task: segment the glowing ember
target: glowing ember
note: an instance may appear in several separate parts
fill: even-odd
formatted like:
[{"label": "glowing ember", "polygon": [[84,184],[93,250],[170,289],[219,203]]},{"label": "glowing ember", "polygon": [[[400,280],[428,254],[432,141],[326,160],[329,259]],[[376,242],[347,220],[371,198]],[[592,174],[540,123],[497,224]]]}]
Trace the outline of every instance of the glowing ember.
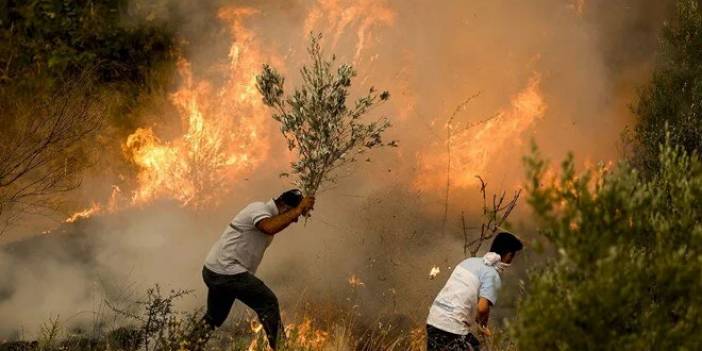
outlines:
[{"label": "glowing ember", "polygon": [[430,279],[433,279],[437,277],[440,273],[440,268],[437,266],[433,266],[430,271],[429,275]]},{"label": "glowing ember", "polygon": [[359,286],[364,286],[365,284],[361,279],[354,274],[348,278],[348,284],[354,288],[361,287]]},{"label": "glowing ember", "polygon": [[[478,124],[460,128],[449,126],[453,131],[451,139],[447,142],[451,143],[451,186],[467,188],[475,184],[475,175],[485,174],[489,167],[491,159],[522,143],[522,136],[535,122],[543,117],[547,107],[542,95],[540,85],[540,75],[535,73],[530,79],[525,89],[512,98],[510,106],[499,111],[495,117]],[[420,155],[420,174],[415,182],[416,187],[425,190],[441,188],[446,183],[446,173],[437,172],[436,169],[446,169],[447,159],[447,153],[431,150]],[[436,145],[444,150],[446,145]]]}]

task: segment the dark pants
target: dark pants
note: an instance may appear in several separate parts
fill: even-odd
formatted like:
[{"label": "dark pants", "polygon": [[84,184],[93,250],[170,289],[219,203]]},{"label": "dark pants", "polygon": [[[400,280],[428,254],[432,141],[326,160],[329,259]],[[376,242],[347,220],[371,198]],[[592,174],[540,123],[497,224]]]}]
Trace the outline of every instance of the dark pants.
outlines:
[{"label": "dark pants", "polygon": [[434,327],[430,325],[427,325],[427,351],[479,351],[479,342],[475,336],[471,334],[463,335],[454,334]]},{"label": "dark pants", "polygon": [[278,339],[283,336],[278,301],[274,293],[259,279],[248,272],[232,275],[223,275],[215,273],[203,267],[203,279],[208,288],[207,311],[202,320],[212,329],[221,326],[226,319],[234,303],[238,299],[256,312],[265,331],[271,348],[276,349]]}]

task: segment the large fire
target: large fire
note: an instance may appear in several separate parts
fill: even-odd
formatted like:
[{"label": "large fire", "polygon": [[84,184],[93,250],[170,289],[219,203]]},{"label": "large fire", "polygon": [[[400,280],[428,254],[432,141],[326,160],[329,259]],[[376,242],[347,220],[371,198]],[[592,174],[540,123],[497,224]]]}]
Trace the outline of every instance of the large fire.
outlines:
[{"label": "large fire", "polygon": [[180,112],[184,134],[173,140],[163,141],[149,128],[140,128],[129,136],[124,146],[125,153],[139,167],[138,186],[131,199],[136,204],[146,203],[158,198],[172,198],[184,205],[196,207],[217,200],[216,194],[221,194],[225,183],[233,183],[247,171],[251,170],[265,157],[269,147],[265,127],[268,120],[255,86],[255,78],[262,62],[270,61],[270,57],[264,57],[254,34],[242,25],[243,18],[257,14],[255,10],[248,8],[226,8],[219,12],[219,18],[230,24],[232,37],[236,38],[230,49],[227,81],[221,87],[205,80],[196,80],[192,75],[190,64],[184,59],[180,61],[179,70],[184,83],[170,98]]},{"label": "large fire", "polygon": [[[122,148],[127,159],[137,167],[135,186],[128,198],[120,198],[117,206],[97,203],[68,217],[67,223],[120,208],[143,205],[158,199],[172,199],[184,206],[195,208],[215,204],[225,190],[237,183],[266,159],[270,146],[268,131],[270,120],[268,111],[264,109],[255,82],[262,64],[267,62],[282,67],[281,58],[263,48],[256,34],[246,26],[246,21],[261,14],[259,10],[248,7],[222,6],[217,18],[227,24],[232,40],[224,83],[217,83],[195,77],[190,62],[184,57],[178,61],[178,71],[182,82],[179,88],[169,97],[179,113],[180,131],[176,137],[168,138],[162,136],[163,126],[137,128],[124,142]],[[312,7],[304,23],[305,38],[309,32],[323,32],[331,36],[331,49],[335,47],[338,40],[348,30],[353,30],[356,35],[354,62],[372,38],[371,30],[374,26],[393,24],[395,14],[383,3],[367,0],[342,4],[338,1],[321,0]]]},{"label": "large fire", "polygon": [[[195,208],[216,204],[223,192],[256,170],[268,156],[273,137],[268,135],[271,125],[269,113],[263,106],[254,82],[262,63],[284,66],[280,57],[262,45],[261,40],[246,24],[261,15],[259,10],[248,7],[223,6],[218,12],[218,19],[228,26],[232,42],[222,83],[196,77],[189,61],[182,57],[177,65],[182,84],[169,97],[178,112],[179,128],[176,132],[162,125],[138,128],[122,143],[124,154],[136,168],[132,190],[118,193],[120,200],[111,199],[109,205],[96,202],[90,207],[69,216],[68,222],[124,207],[143,205],[158,199],[172,199],[184,206]],[[523,134],[543,116],[547,106],[541,94],[540,74],[534,73],[523,90],[512,98],[510,104],[499,111],[494,118],[470,126],[448,123],[448,153],[445,145],[430,146],[419,152],[419,174],[413,184],[419,189],[434,191],[445,188],[447,181],[447,166],[450,157],[448,178],[451,187],[466,187],[474,185],[474,176],[488,170],[495,155],[515,151],[513,146],[522,142]],[[329,41],[326,45],[332,51],[342,38],[353,38],[353,62],[359,61],[361,53],[372,52],[376,29],[382,26],[393,26],[396,20],[396,12],[387,3],[367,0],[354,1],[320,0],[310,7],[302,28],[306,32],[324,32]],[[373,64],[374,54],[368,53],[369,60],[362,60],[364,65]]]},{"label": "large fire", "polygon": [[136,206],[146,204],[157,199],[172,199],[184,206],[197,208],[203,205],[216,203],[223,193],[266,158],[270,145],[267,135],[268,117],[255,86],[255,79],[262,63],[279,60],[274,56],[265,54],[255,34],[244,26],[244,20],[259,13],[251,8],[225,7],[218,14],[218,18],[228,24],[232,41],[229,53],[228,65],[222,75],[226,77],[225,82],[220,84],[193,77],[191,63],[183,57],[178,61],[178,70],[182,83],[169,97],[179,113],[181,135],[167,140],[159,136],[157,131],[150,127],[137,128],[122,145],[125,156],[137,167],[136,186],[128,199],[115,198],[119,191],[113,193],[108,206],[97,203],[68,217],[65,222],[71,222],[100,213],[110,212],[125,206]]},{"label": "large fire", "polygon": [[457,123],[447,123],[450,137],[445,142],[449,145],[435,145],[441,148],[441,153],[432,148],[419,155],[420,161],[420,173],[415,183],[417,187],[423,190],[436,190],[446,186],[447,178],[446,172],[450,156],[450,183],[452,187],[463,188],[475,185],[476,180],[475,176],[485,174],[493,158],[500,154],[518,151],[513,148],[523,142],[524,134],[535,122],[543,117],[547,107],[542,94],[540,86],[541,79],[539,73],[534,73],[523,90],[513,97],[509,106],[500,110],[494,117],[472,124],[458,126]]}]

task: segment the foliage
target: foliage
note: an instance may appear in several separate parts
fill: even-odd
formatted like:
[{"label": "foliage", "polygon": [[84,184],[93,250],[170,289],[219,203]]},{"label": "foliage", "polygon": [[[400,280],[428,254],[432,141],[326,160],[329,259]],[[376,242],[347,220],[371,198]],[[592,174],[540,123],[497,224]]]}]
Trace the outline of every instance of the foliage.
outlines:
[{"label": "foliage", "polygon": [[272,117],[281,124],[280,129],[288,143],[288,148],[297,152],[298,160],[292,164],[292,172],[297,178],[296,183],[307,195],[314,195],[322,183],[335,180],[333,171],[350,162],[357,161],[354,156],[376,147],[385,146],[397,146],[396,142],[383,143],[382,135],[390,125],[387,117],[375,122],[365,123],[360,119],[377,103],[388,100],[390,94],[386,91],[379,93],[371,87],[368,94],[356,100],[352,107],[346,105],[352,78],[357,74],[350,65],[342,64],[334,71],[334,55],[330,60],[321,56],[320,36],[312,36],[308,51],[312,61],[311,65],[301,67],[302,85],[290,96],[284,97],[284,77],[268,65],[264,65],[262,73],[257,77],[257,87],[263,98],[263,102],[277,111]]},{"label": "foliage", "polygon": [[95,1],[61,0],[47,0],[27,1],[7,0],[2,3],[3,9],[0,13],[0,85],[10,84],[31,86],[53,84],[59,79],[82,73],[86,67],[96,67],[95,73],[99,83],[111,83],[122,82],[139,83],[144,81],[152,68],[162,62],[170,61],[173,57],[174,37],[169,29],[161,25],[157,26],[144,22],[130,26],[123,24],[128,2],[124,0],[99,0]]},{"label": "foliage", "polygon": [[160,286],[156,286],[147,290],[146,299],[136,303],[143,310],[136,313],[126,309],[118,308],[108,303],[109,307],[117,313],[140,323],[140,330],[130,333],[126,336],[140,337],[140,341],[132,341],[133,345],[141,345],[145,351],[154,350],[165,350],[196,349],[186,347],[192,342],[198,342],[190,339],[199,326],[195,313],[187,318],[182,318],[182,314],[174,310],[174,301],[192,292],[187,290],[172,291],[165,296],[161,293]]},{"label": "foliage", "polygon": [[83,169],[89,166],[89,159],[86,155],[86,141],[90,141],[101,125],[103,119],[104,109],[98,98],[94,95],[90,78],[80,77],[74,80],[60,84],[59,88],[36,90],[33,99],[29,100],[9,94],[0,94],[0,118],[5,122],[0,131],[0,137],[3,141],[0,146],[0,232],[25,214],[40,214],[57,210],[59,205],[55,200],[56,195],[70,191],[79,186]]},{"label": "foliage", "polygon": [[27,1],[7,0],[0,3],[0,117],[2,121],[0,155],[0,233],[22,216],[28,214],[50,215],[62,207],[58,195],[77,188],[80,184],[82,171],[91,164],[86,152],[95,146],[100,127],[106,118],[125,118],[138,97],[149,96],[144,91],[165,82],[165,73],[173,65],[176,46],[174,32],[166,23],[148,21],[143,18],[130,18],[129,2],[124,0],[43,0]]},{"label": "foliage", "polygon": [[689,152],[702,152],[702,13],[697,2],[693,0],[678,0],[676,17],[664,27],[658,61],[650,84],[641,91],[638,99],[633,108],[638,122],[629,137],[633,140],[633,163],[646,175],[656,172],[659,168],[658,157],[658,146],[666,140],[666,134],[670,133],[670,142],[674,145],[679,145]]},{"label": "foliage", "polygon": [[49,318],[48,322],[42,324],[37,342],[37,351],[46,351],[50,350],[55,349],[57,344],[60,331],[58,316],[54,318]]},{"label": "foliage", "polygon": [[519,350],[693,350],[702,345],[702,321],[699,317],[702,306],[702,163],[697,157],[688,155],[681,146],[665,146],[659,149],[660,171],[648,179],[643,179],[638,171],[623,163],[610,171],[575,173],[572,156],[563,163],[560,179],[546,180],[547,164],[535,153],[526,159],[529,184],[529,202],[539,220],[541,232],[559,254],[545,267],[531,272],[524,297],[519,303],[516,321],[512,327]]}]

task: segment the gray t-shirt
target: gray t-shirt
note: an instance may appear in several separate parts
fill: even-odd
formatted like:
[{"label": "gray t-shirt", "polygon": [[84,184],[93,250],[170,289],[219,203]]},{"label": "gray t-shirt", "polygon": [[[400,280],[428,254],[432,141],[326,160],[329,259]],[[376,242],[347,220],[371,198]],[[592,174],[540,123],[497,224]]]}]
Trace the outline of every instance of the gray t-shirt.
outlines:
[{"label": "gray t-shirt", "polygon": [[251,203],[238,213],[225,229],[221,236],[211,249],[205,261],[205,267],[218,274],[231,275],[246,272],[255,273],[261,261],[265,251],[273,239],[273,235],[265,234],[256,228],[256,224],[263,219],[273,217],[279,213],[274,201],[270,199],[267,203],[259,202]]}]

